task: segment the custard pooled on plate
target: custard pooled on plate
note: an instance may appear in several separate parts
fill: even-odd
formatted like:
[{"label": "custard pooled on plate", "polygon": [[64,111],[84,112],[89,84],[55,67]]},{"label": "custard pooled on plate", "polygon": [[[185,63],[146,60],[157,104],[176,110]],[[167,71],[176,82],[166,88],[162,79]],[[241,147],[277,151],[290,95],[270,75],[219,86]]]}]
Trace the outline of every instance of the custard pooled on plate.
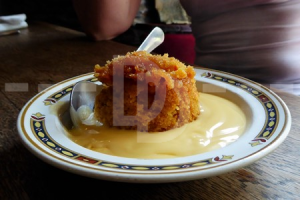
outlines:
[{"label": "custard pooled on plate", "polygon": [[104,124],[125,129],[135,129],[139,131],[155,132],[159,132],[168,130],[183,126],[185,124],[195,120],[200,115],[199,100],[199,94],[197,90],[194,77],[195,73],[193,67],[184,65],[183,63],[173,57],[169,57],[168,54],[160,55],[153,55],[142,51],[128,53],[124,56],[120,56],[107,62],[105,66],[95,65],[95,75],[105,86],[96,98],[94,112],[95,118]]}]

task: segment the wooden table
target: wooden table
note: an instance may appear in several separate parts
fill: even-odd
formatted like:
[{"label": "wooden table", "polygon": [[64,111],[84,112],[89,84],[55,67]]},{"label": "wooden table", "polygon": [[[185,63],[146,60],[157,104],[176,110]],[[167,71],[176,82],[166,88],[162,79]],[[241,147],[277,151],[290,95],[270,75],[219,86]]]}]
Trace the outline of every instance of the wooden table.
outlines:
[{"label": "wooden table", "polygon": [[[129,51],[135,50],[135,48],[111,41],[96,42],[88,41],[84,34],[69,29],[42,23],[32,23],[27,30],[22,30],[19,35],[0,37],[0,69],[1,91],[0,96],[1,100],[0,109],[1,118],[0,139],[0,199],[65,199],[82,198],[87,199],[91,198],[146,199],[299,199],[300,190],[300,97],[284,93],[279,93],[280,97],[285,101],[289,108],[293,118],[291,131],[286,140],[272,153],[251,165],[219,176],[193,181],[164,184],[132,184],[104,181],[80,176],[61,170],[43,162],[28,151],[22,144],[18,136],[16,125],[16,120],[20,110],[28,100],[46,86],[56,83],[71,77],[93,71],[93,67],[97,63],[101,64],[110,59],[116,54],[124,54]],[[26,83],[29,85],[20,88],[8,87],[10,83]]]}]

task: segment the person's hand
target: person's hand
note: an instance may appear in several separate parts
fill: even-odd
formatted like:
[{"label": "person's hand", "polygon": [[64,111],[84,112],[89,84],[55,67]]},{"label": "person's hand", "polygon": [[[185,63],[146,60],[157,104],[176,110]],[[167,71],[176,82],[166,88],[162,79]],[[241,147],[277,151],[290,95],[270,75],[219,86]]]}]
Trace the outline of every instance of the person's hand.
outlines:
[{"label": "person's hand", "polygon": [[91,0],[87,1],[83,0],[73,0],[73,4],[79,20],[84,30],[88,36],[95,40],[108,40],[113,38],[126,31],[132,24],[138,10],[140,4],[140,0]]}]

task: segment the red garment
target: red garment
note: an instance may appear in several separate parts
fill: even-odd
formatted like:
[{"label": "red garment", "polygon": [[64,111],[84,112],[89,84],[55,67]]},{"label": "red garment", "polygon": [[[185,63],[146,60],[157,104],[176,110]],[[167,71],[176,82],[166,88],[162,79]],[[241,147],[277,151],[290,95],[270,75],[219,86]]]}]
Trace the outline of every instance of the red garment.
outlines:
[{"label": "red garment", "polygon": [[167,33],[166,35],[165,33],[165,38],[163,43],[155,49],[155,53],[161,54],[168,53],[170,57],[174,57],[182,62],[183,62],[187,64],[193,64],[195,60],[195,40],[192,34],[190,33],[178,33],[180,34],[172,33]]}]

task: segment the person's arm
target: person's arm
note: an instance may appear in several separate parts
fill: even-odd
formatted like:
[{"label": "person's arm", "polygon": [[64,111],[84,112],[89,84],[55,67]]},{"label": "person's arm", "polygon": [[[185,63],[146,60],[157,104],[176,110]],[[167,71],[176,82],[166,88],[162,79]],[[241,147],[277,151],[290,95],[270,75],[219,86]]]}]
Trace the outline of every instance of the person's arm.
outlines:
[{"label": "person's arm", "polygon": [[113,38],[126,31],[132,24],[140,5],[140,0],[73,0],[73,5],[78,17],[80,23],[87,35],[95,40],[108,40]]}]

